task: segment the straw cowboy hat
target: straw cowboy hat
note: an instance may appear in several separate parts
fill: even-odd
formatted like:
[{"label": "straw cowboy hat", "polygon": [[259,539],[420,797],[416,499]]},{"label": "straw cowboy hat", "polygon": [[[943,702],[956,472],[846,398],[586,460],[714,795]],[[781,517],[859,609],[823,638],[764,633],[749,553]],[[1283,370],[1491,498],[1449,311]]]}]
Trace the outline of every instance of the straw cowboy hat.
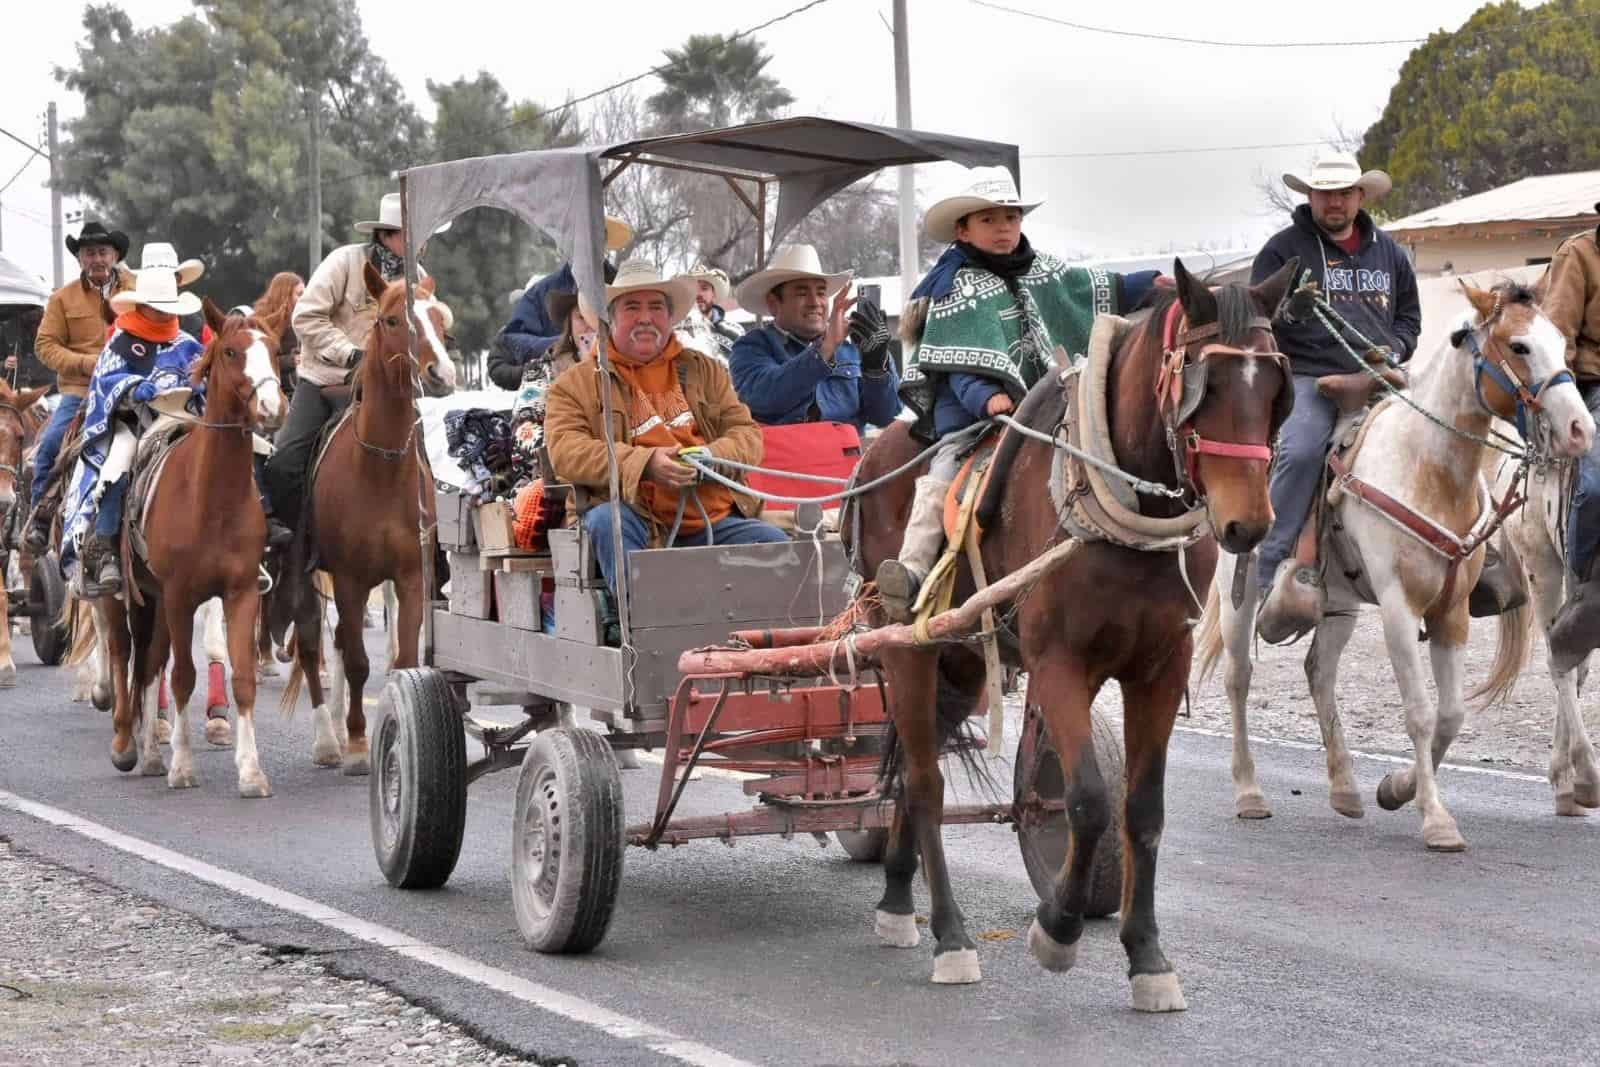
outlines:
[{"label": "straw cowboy hat", "polygon": [[1374,169],[1363,172],[1355,156],[1347,152],[1337,152],[1320,157],[1313,163],[1308,176],[1304,177],[1291,173],[1283,173],[1282,178],[1286,186],[1299,193],[1308,194],[1313,190],[1332,190],[1359,187],[1364,191],[1367,200],[1375,200],[1387,194],[1392,188],[1391,178],[1383,171]]},{"label": "straw cowboy hat", "polygon": [[153,242],[145,245],[141,251],[141,265],[135,273],[151,270],[174,272],[178,287],[189,286],[204,273],[204,265],[200,260],[191,258],[180,262],[173,244],[162,242]]},{"label": "straw cowboy hat", "polygon": [[[119,314],[140,306],[148,306],[156,310],[179,316],[189,315],[201,309],[203,303],[194,293],[180,290],[181,281],[175,254],[172,255],[173,267],[148,265],[150,245],[145,250],[147,265],[134,274],[134,287],[115,293],[109,300],[110,307]],[[171,245],[158,246],[170,252]],[[165,258],[165,252],[158,252],[158,258]],[[197,271],[191,277],[199,276]]]},{"label": "straw cowboy hat", "polygon": [[[401,231],[401,202],[399,193],[384,194],[380,201],[379,216],[378,220],[365,220],[356,223],[353,228],[357,233],[370,234],[380,230]],[[449,220],[434,229],[433,234],[445,233],[453,225]]]},{"label": "straw cowboy hat", "polygon": [[655,266],[645,259],[630,259],[621,264],[613,282],[605,287],[605,301],[608,309],[624,294],[636,291],[659,291],[665,295],[669,303],[672,324],[676,325],[694,305],[695,282],[683,275],[668,279],[663,278]]},{"label": "straw cowboy hat", "polygon": [[605,246],[607,251],[615,251],[624,247],[632,238],[634,233],[633,228],[621,219],[606,215],[604,219],[605,223]]},{"label": "straw cowboy hat", "polygon": [[815,248],[808,244],[794,244],[777,249],[766,269],[753,274],[737,287],[734,294],[740,307],[764,314],[767,295],[776,287],[788,281],[800,279],[819,279],[825,281],[827,298],[831,300],[839,291],[849,285],[853,277],[853,270],[828,275],[823,271]]},{"label": "straw cowboy hat", "polygon": [[85,223],[77,236],[68,235],[65,239],[65,246],[70,255],[76,256],[81,246],[101,244],[111,246],[116,251],[119,262],[126,257],[130,244],[129,236],[121,230],[109,231],[99,221],[90,221]]},{"label": "straw cowboy hat", "polygon": [[973,212],[996,207],[1016,208],[1026,215],[1042,204],[1043,200],[1025,201],[1021,199],[1010,171],[1003,166],[974,169],[966,186],[957,193],[939,200],[929,207],[924,218],[925,232],[934,240],[944,243],[954,242],[956,224],[960,219]]},{"label": "straw cowboy hat", "polygon": [[726,271],[699,262],[682,276],[697,282],[704,281],[712,285],[714,292],[714,302],[725,311],[731,311],[740,307],[733,294],[730,280]]}]

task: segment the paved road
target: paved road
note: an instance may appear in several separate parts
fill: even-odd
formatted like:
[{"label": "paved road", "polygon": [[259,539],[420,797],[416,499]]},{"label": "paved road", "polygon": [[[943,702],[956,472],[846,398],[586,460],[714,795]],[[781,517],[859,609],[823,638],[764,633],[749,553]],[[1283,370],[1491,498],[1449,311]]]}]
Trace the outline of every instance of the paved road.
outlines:
[{"label": "paved road", "polygon": [[[0,832],[24,847],[286,951],[318,953],[337,972],[377,979],[511,1049],[585,1064],[736,1063],[819,1065],[1123,1062],[1156,1058],[1204,1061],[1575,1061],[1600,1059],[1600,1019],[1592,1005],[1592,976],[1600,971],[1600,940],[1591,917],[1600,820],[1557,820],[1549,815],[1548,786],[1521,774],[1444,772],[1442,782],[1471,849],[1457,857],[1425,854],[1414,810],[1347,822],[1326,808],[1321,752],[1285,745],[1256,750],[1277,817],[1260,824],[1230,818],[1226,739],[1184,732],[1174,742],[1158,898],[1165,945],[1183,980],[1191,1010],[1177,1017],[1133,1014],[1114,922],[1092,922],[1075,972],[1050,976],[1028,958],[1022,937],[1036,903],[1009,830],[970,826],[947,832],[957,889],[980,946],[985,981],[977,987],[932,987],[930,944],[906,953],[879,946],[870,929],[881,876],[806,838],[629,853],[618,915],[602,948],[587,958],[543,958],[519,947],[509,901],[509,830],[516,774],[493,775],[473,787],[464,855],[446,890],[416,894],[387,888],[368,844],[366,782],[310,767],[308,717],[261,716],[262,759],[277,794],[264,802],[237,799],[230,752],[200,749],[201,789],[173,794],[161,780],[119,775],[108,762],[109,717],[67,702],[65,673],[25,663],[19,645],[20,687],[0,693],[0,791],[88,820],[72,830],[17,811],[17,801],[0,794]],[[230,879],[301,913],[321,910],[331,927],[128,854],[132,838],[205,863],[212,881]],[[736,783],[708,778],[688,792],[693,810],[725,810],[745,804]],[[624,774],[632,821],[648,811],[657,781],[651,766]],[[1386,764],[1362,758],[1357,770],[1368,798]],[[266,684],[262,703],[274,708],[279,686]]]}]

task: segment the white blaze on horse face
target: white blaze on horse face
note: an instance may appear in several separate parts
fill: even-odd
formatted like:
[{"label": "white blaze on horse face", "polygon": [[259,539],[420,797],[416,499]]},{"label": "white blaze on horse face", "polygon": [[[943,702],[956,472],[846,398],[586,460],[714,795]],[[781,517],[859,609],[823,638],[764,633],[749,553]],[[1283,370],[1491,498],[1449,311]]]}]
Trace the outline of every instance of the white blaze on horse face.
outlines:
[{"label": "white blaze on horse face", "polygon": [[[1551,434],[1553,448],[1570,458],[1586,453],[1594,441],[1595,423],[1574,383],[1564,382],[1547,388],[1538,399]],[[1535,383],[1544,382],[1565,368],[1566,341],[1564,335],[1541,311],[1533,316],[1527,333],[1511,336],[1509,342],[1525,344],[1529,353],[1525,359]]]},{"label": "white blaze on horse face", "polygon": [[255,399],[258,418],[269,421],[277,419],[283,408],[283,399],[278,377],[273,368],[269,351],[265,342],[265,336],[261,331],[251,330],[252,341],[245,352],[246,376],[256,388]]},{"label": "white blaze on horse face", "polygon": [[456,377],[454,365],[445,348],[440,333],[435,327],[431,312],[437,307],[443,317],[443,308],[432,297],[413,300],[414,315],[425,339],[435,356],[435,374],[440,384],[452,392],[456,385]]}]

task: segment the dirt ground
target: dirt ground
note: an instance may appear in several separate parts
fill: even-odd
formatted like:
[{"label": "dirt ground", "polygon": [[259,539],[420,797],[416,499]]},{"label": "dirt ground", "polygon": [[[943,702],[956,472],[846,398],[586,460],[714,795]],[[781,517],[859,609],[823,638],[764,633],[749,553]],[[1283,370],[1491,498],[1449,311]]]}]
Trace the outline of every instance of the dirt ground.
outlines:
[{"label": "dirt ground", "polygon": [[[1549,679],[1543,637],[1535,635],[1533,658],[1506,703],[1486,708],[1470,707],[1463,728],[1447,758],[1452,762],[1518,765],[1538,774],[1548,770],[1555,693]],[[1405,731],[1404,713],[1376,611],[1365,612],[1341,661],[1338,688],[1339,707],[1348,743],[1355,748],[1409,755],[1413,749]],[[1249,704],[1249,733],[1321,743],[1321,737],[1302,666],[1310,645],[1309,638],[1289,647],[1258,646]],[[1219,668],[1217,674],[1202,684],[1197,673],[1193,680],[1192,719],[1180,722],[1226,731],[1231,729],[1230,711]],[[1495,619],[1473,619],[1466,672],[1468,691],[1483,680],[1492,661],[1496,636]],[[1591,738],[1600,730],[1600,706],[1585,693],[1579,702]],[[1422,661],[1432,689],[1425,648]]]}]

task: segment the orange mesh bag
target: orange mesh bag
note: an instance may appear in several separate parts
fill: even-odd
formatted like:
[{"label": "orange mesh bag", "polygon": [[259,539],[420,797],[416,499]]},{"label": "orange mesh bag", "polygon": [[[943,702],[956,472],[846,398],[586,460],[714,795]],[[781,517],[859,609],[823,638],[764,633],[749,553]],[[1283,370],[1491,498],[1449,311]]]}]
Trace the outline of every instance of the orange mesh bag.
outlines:
[{"label": "orange mesh bag", "polygon": [[538,551],[545,548],[546,532],[550,527],[552,518],[544,490],[543,479],[538,479],[520,489],[515,496],[513,506],[513,536],[515,547],[528,551]]}]

